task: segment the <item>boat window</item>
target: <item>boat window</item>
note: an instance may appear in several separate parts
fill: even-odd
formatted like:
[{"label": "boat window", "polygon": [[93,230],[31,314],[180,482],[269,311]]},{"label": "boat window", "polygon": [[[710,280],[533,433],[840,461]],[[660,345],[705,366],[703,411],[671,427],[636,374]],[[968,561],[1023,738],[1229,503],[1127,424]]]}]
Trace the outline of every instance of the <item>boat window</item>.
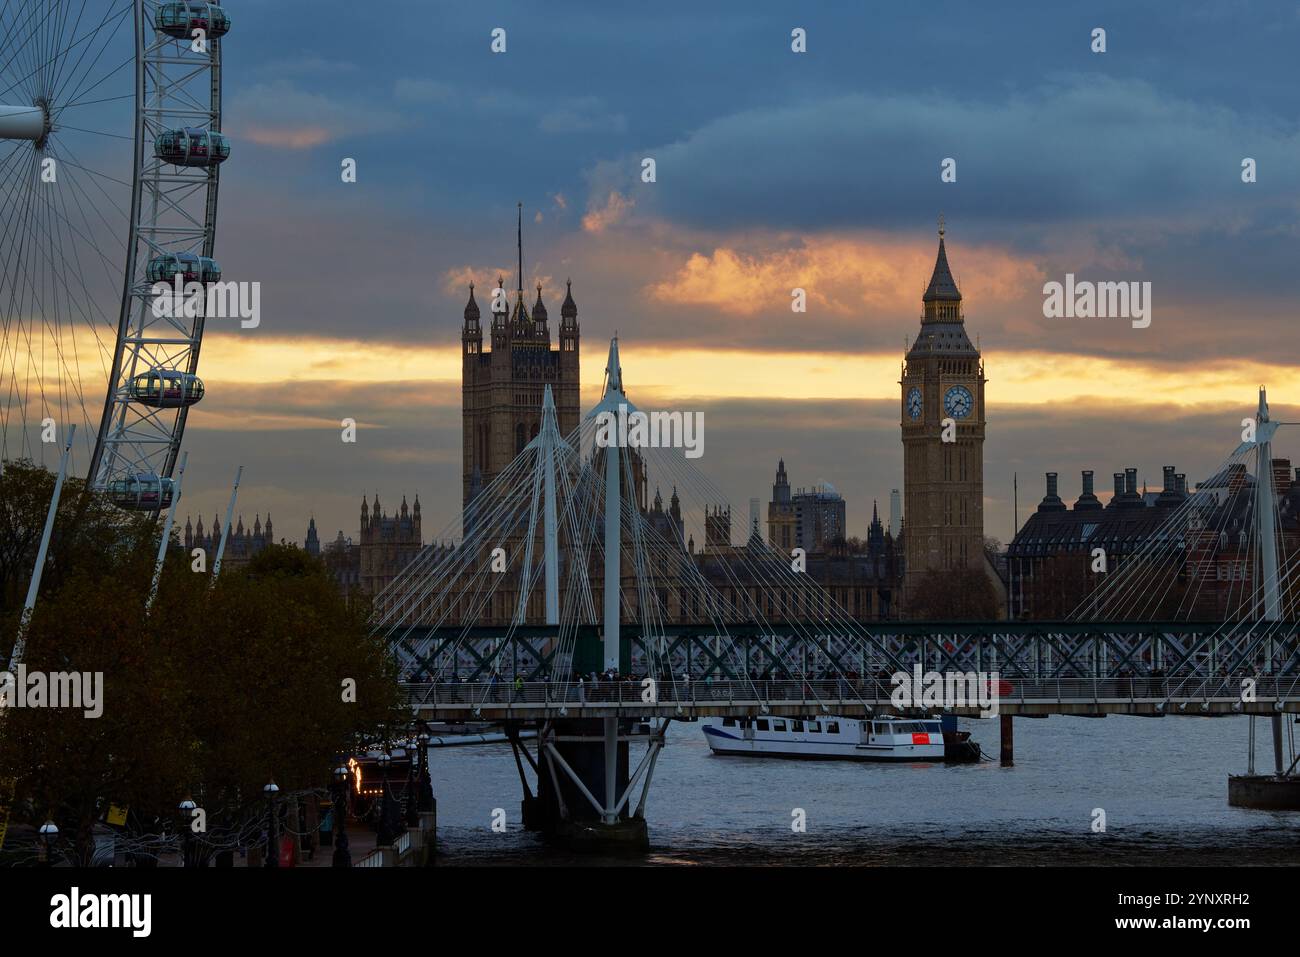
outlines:
[{"label": "boat window", "polygon": [[792,719],[790,723],[792,732],[803,732],[803,720]]},{"label": "boat window", "polygon": [[827,733],[834,734],[839,734],[839,722],[829,722],[827,726]]},{"label": "boat window", "polygon": [[735,727],[735,719],[731,718],[724,718],[722,725],[724,727]]},{"label": "boat window", "polygon": [[820,729],[817,721],[809,721],[807,725],[807,731],[810,733],[818,733]]},{"label": "boat window", "polygon": [[941,732],[941,724],[934,722],[928,722],[924,724],[924,730],[934,733],[935,732]]},{"label": "boat window", "polygon": [[783,732],[786,730],[786,724],[784,720],[774,720],[772,726],[772,730]]},{"label": "boat window", "polygon": [[758,719],[756,722],[756,729],[760,731],[769,731],[769,722],[765,719]]}]

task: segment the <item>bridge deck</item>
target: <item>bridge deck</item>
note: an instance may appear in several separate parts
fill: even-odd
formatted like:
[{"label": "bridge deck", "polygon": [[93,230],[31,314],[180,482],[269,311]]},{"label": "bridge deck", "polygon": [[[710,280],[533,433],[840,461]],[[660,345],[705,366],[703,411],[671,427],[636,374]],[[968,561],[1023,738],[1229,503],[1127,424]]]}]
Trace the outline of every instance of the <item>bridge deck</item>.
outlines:
[{"label": "bridge deck", "polygon": [[[886,680],[834,680],[674,682],[646,686],[641,680],[562,685],[549,682],[525,682],[520,688],[501,682],[412,683],[403,686],[416,717],[426,720],[527,720],[607,717],[613,714],[629,717],[776,716],[840,715],[854,717],[908,712],[894,705],[892,684]],[[1300,678],[1253,676],[1211,678],[1145,678],[1014,680],[1004,682],[996,702],[996,714],[1025,715],[1071,714],[1078,715],[1130,714],[1147,716],[1300,713]],[[927,708],[972,717],[988,716],[976,701],[969,699],[965,706]],[[1243,681],[1254,681],[1252,700],[1243,700]]]}]

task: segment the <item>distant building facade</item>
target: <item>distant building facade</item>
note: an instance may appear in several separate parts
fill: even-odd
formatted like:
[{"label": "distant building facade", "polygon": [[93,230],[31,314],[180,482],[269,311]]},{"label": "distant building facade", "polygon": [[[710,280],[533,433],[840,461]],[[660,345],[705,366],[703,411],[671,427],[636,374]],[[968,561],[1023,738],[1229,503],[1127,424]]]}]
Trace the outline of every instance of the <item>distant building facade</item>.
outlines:
[{"label": "distant building facade", "polygon": [[559,430],[565,436],[578,427],[580,416],[580,339],[577,311],[570,283],[566,283],[566,295],[560,309],[558,343],[553,349],[548,316],[540,284],[531,310],[525,305],[522,283],[522,249],[520,220],[519,274],[513,309],[509,306],[501,277],[489,304],[491,311],[490,348],[485,349],[480,310],[471,283],[462,326],[462,503],[468,517],[473,498],[501,472],[539,431],[544,387],[551,386]]},{"label": "distant building facade", "polygon": [[[269,513],[264,526],[258,514],[252,528],[246,528],[241,514],[231,532],[222,556],[222,569],[227,570],[244,566],[268,545],[275,543],[272,520]],[[188,515],[181,539],[188,554],[198,547],[205,551],[207,565],[211,568],[220,545],[222,528],[221,520],[215,515],[210,526],[205,530],[201,514],[195,526]]]},{"label": "distant building facade", "polygon": [[[1114,473],[1111,498],[1104,506],[1095,493],[1092,471],[1082,472],[1081,495],[1068,507],[1059,494],[1057,473],[1046,473],[1046,495],[1018,532],[1007,551],[1011,617],[1021,619],[1060,619],[1104,600],[1110,617],[1222,620],[1252,615],[1250,604],[1257,586],[1257,550],[1253,534],[1256,481],[1243,464],[1235,464],[1189,489],[1186,476],[1165,465],[1160,492],[1138,490],[1136,467]],[[1292,475],[1290,459],[1274,458],[1272,472],[1277,496],[1279,548],[1283,559],[1300,551],[1300,468]],[[1120,601],[1105,596],[1104,583],[1139,555],[1149,582],[1142,595],[1135,588]],[[1300,594],[1283,595],[1284,613],[1300,611]],[[1103,550],[1106,572],[1094,572],[1095,549]]]},{"label": "distant building facade", "polygon": [[382,510],[377,493],[372,507],[362,498],[360,518],[360,538],[358,562],[358,584],[361,589],[371,595],[377,595],[418,555],[423,546],[421,526],[421,508],[418,495],[409,509],[404,495],[398,513],[390,517]]}]

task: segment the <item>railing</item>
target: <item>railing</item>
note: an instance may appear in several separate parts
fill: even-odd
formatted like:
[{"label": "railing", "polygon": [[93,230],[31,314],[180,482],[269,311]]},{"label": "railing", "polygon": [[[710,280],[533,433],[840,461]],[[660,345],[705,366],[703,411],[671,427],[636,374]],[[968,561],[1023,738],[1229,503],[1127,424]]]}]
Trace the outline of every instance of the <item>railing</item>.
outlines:
[{"label": "railing", "polygon": [[[644,679],[576,683],[524,682],[519,685],[488,682],[413,683],[404,685],[412,707],[442,709],[552,709],[618,705],[650,707],[660,705],[778,704],[784,702],[834,702],[890,705],[896,685],[888,679],[844,679],[687,681],[662,679],[647,685]],[[1193,674],[1112,678],[1001,678],[994,686],[981,688],[975,679],[959,682],[953,687],[972,708],[994,695],[1000,702],[1022,704],[1099,702],[1139,704],[1224,702],[1242,702],[1247,681],[1253,682],[1253,700],[1300,702],[1300,677],[1255,675],[1205,677]]]}]

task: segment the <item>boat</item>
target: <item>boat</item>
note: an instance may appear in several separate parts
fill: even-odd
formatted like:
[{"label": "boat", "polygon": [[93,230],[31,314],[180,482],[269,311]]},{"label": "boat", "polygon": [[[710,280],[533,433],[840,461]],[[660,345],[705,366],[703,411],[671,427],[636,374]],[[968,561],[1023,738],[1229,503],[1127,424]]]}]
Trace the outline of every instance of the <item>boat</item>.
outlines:
[{"label": "boat", "polygon": [[867,720],[825,716],[813,719],[774,717],[741,718],[727,717],[708,717],[701,720],[706,739],[714,754],[809,759],[836,759],[883,762],[945,761],[945,736],[939,718],[879,717]]}]

